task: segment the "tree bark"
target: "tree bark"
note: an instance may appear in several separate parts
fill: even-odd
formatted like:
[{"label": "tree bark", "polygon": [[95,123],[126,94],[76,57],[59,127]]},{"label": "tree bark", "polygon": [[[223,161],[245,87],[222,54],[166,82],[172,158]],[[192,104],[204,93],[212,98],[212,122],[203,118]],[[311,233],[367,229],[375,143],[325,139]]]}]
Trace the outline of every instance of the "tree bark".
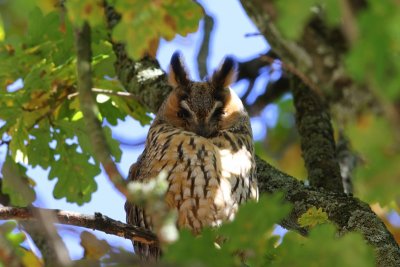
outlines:
[{"label": "tree bark", "polygon": [[94,215],[82,214],[75,212],[38,208],[30,209],[32,208],[4,207],[0,207],[0,220],[16,220],[21,222],[32,221],[36,222],[37,218],[34,214],[33,210],[35,210],[53,214],[57,219],[57,223],[87,228],[89,229],[101,231],[105,233],[148,244],[156,242],[157,238],[153,233],[146,229],[130,225],[117,221],[99,213],[95,213]]}]

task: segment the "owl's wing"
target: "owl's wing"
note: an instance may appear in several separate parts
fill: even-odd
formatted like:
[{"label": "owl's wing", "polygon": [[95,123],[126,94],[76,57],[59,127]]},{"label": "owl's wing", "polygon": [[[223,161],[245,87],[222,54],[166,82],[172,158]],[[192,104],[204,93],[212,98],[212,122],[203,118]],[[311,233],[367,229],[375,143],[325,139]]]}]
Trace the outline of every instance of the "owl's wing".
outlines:
[{"label": "owl's wing", "polygon": [[[151,226],[149,222],[147,222],[146,217],[146,213],[144,209],[126,200],[125,205],[126,219],[127,223],[133,225],[151,230]],[[156,244],[149,245],[138,242],[132,241],[134,248],[135,253],[142,259],[147,261],[156,260],[160,257],[161,252],[159,246]],[[128,177],[130,181],[136,181],[140,180],[140,165],[141,159],[136,163],[132,164],[130,168]]]}]

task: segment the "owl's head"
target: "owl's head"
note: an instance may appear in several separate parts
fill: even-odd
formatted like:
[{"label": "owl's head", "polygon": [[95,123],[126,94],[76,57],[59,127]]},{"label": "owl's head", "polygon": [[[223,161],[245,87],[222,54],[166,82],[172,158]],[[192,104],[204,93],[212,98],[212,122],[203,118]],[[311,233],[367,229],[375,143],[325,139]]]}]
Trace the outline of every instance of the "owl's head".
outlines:
[{"label": "owl's head", "polygon": [[238,121],[242,121],[243,117],[247,117],[247,114],[240,99],[228,86],[235,80],[236,70],[236,62],[230,57],[225,58],[218,69],[213,74],[210,79],[204,82],[195,82],[190,79],[185,67],[181,56],[179,52],[175,52],[171,58],[169,74],[169,81],[173,89],[163,106],[160,110],[158,115],[166,122],[177,127],[197,134],[206,138],[216,136],[220,130],[228,129],[234,126]]}]

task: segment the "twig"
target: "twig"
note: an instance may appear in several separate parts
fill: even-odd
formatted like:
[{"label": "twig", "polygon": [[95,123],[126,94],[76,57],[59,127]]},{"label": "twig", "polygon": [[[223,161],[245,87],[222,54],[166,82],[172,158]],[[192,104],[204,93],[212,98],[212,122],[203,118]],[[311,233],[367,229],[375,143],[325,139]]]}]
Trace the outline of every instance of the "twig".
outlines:
[{"label": "twig", "polygon": [[262,36],[263,35],[259,32],[256,32],[252,33],[247,33],[244,35],[247,39],[247,37]]},{"label": "twig", "polygon": [[91,52],[91,30],[89,25],[86,21],[81,28],[75,31],[75,37],[77,53],[77,65],[78,83],[79,100],[86,124],[87,128],[87,132],[91,140],[95,158],[100,161],[103,166],[108,178],[113,184],[122,194],[127,195],[127,190],[125,185],[125,181],[119,171],[112,159],[111,153],[102,130],[101,124],[96,115],[97,109],[96,102],[92,93],[92,87]]},{"label": "twig", "polygon": [[[281,68],[293,74],[299,78],[306,85],[316,93],[320,96],[322,96],[322,93],[318,86],[309,79],[305,74],[295,67],[293,65],[280,61]],[[261,58],[267,62],[271,64],[276,62],[277,59],[267,55],[261,55]]]},{"label": "twig", "polygon": [[0,142],[0,146],[4,145],[8,145],[7,146],[10,144],[10,140],[2,140],[1,138]]},{"label": "twig", "polygon": [[[88,215],[75,212],[40,208],[33,208],[38,211],[49,213],[57,217],[56,223],[67,225],[77,226],[100,231],[109,234],[147,244],[157,242],[157,238],[153,233],[146,229],[127,224],[117,221],[99,213],[95,213],[95,215]],[[0,207],[0,220],[11,220],[24,221],[37,220],[32,210],[28,208],[8,207]]]},{"label": "twig", "polygon": [[203,21],[204,21],[203,28],[203,38],[201,44],[200,49],[197,56],[199,75],[201,79],[205,77],[207,74],[207,57],[209,53],[209,45],[211,33],[213,29],[214,25],[214,21],[212,17],[207,14],[205,14]]},{"label": "twig", "polygon": [[347,0],[340,0],[340,6],[342,17],[342,23],[341,27],[343,32],[350,44],[354,44],[357,39],[358,35],[358,31],[356,19],[350,4]]},{"label": "twig", "polygon": [[[107,95],[115,95],[120,97],[124,97],[137,100],[139,99],[134,95],[128,92],[120,91],[115,91],[107,89],[93,88],[92,87],[92,92],[95,93]],[[70,94],[69,93],[68,98],[69,100],[79,95],[78,91],[74,93]]]},{"label": "twig", "polygon": [[285,93],[290,91],[290,86],[289,79],[283,75],[282,76],[282,77],[276,81],[272,83],[268,83],[267,88],[263,94],[257,97],[257,98],[253,104],[248,106],[247,108],[250,114],[259,114],[260,111],[267,105],[280,98]]}]

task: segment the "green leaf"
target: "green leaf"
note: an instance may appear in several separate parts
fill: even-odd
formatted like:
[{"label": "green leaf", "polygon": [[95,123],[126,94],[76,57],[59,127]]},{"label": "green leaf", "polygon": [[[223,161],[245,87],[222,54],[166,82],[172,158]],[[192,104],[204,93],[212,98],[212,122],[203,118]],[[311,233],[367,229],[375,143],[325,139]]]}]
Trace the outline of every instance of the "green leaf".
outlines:
[{"label": "green leaf", "polygon": [[109,126],[104,126],[103,129],[105,135],[106,141],[108,144],[110,148],[111,153],[114,158],[114,159],[116,162],[120,162],[122,154],[122,152],[120,148],[120,144],[117,140],[112,137],[112,131]]},{"label": "green leaf", "polygon": [[217,232],[228,239],[222,246],[223,250],[227,250],[230,254],[240,251],[246,255],[249,264],[253,266],[262,266],[265,261],[266,253],[272,249],[273,245],[276,241],[276,237],[272,236],[272,233],[274,225],[279,223],[289,212],[291,210],[291,206],[283,202],[282,194],[277,194],[273,195],[262,195],[257,203],[255,202],[250,202],[246,203],[240,207],[234,221],[230,223],[223,224]]},{"label": "green leaf", "polygon": [[[115,72],[114,63],[116,59],[115,55],[112,49],[112,45],[106,41],[102,41],[108,36],[102,36],[99,32],[99,36],[97,38],[93,37],[92,49],[94,56],[92,60],[93,73],[94,79],[99,79],[103,80],[105,76],[112,77],[116,76]],[[111,89],[110,87],[105,89]],[[99,88],[104,88],[103,86]],[[117,84],[119,83],[114,83]]]},{"label": "green leaf", "polygon": [[395,199],[400,196],[399,188],[393,185],[397,184],[400,173],[400,156],[397,149],[398,145],[398,138],[396,135],[396,130],[387,119],[366,115],[360,118],[358,124],[348,127],[347,132],[353,147],[360,155],[363,160],[363,164],[358,167],[355,176],[354,183],[357,190],[357,194],[369,202],[379,202],[383,205],[388,204]]},{"label": "green leaf", "polygon": [[[97,101],[99,110],[102,115],[107,121],[109,123],[115,127],[118,123],[118,119],[124,120],[126,116],[126,113],[121,110],[116,104],[111,97],[107,96],[108,100],[102,103],[99,103],[99,101]],[[98,94],[96,98],[97,99],[101,96],[103,95],[99,94]]]},{"label": "green leaf", "polygon": [[15,232],[16,229],[17,231],[17,224],[13,221],[8,221],[3,224],[0,225],[0,232],[2,236],[6,238],[6,239],[12,247],[16,248],[26,239],[24,233],[20,232]]},{"label": "green leaf", "polygon": [[127,1],[117,0],[115,3],[115,7],[122,17],[120,21],[113,29],[112,37],[117,41],[125,43],[128,54],[134,58],[139,58],[147,54],[155,56],[160,38],[164,38],[170,40],[177,34],[184,35],[197,30],[199,21],[202,15],[202,11],[199,5],[190,1],[175,1],[171,0],[159,1],[155,0],[145,1],[135,1],[131,2]]},{"label": "green leaf", "polygon": [[18,118],[16,124],[12,127],[11,128],[9,134],[12,138],[10,144],[10,152],[12,159],[16,162],[25,162],[27,159],[27,153],[26,144],[25,144],[28,140],[28,132],[26,128],[24,123],[23,118]]},{"label": "green leaf", "polygon": [[10,156],[7,156],[5,161],[2,167],[2,174],[3,178],[2,187],[2,192],[6,194],[10,197],[10,201],[12,205],[20,207],[26,207],[34,201],[36,197],[35,192],[30,185],[31,181],[26,175],[26,168],[19,164],[14,162]]},{"label": "green leaf", "polygon": [[[396,74],[400,72],[400,66],[399,62],[400,58],[400,30],[397,26],[400,21],[400,10],[395,2],[391,1],[372,1],[368,6],[357,18],[357,24],[359,33],[356,41],[346,58],[346,66],[349,73],[352,77],[362,85],[367,84],[374,90],[376,94],[383,96],[390,100],[400,97],[400,77]],[[374,23],[377,21],[381,23]]]},{"label": "green leaf", "polygon": [[44,14],[47,14],[56,10],[57,7],[59,7],[60,3],[58,0],[34,0],[35,4],[39,7]]},{"label": "green leaf", "polygon": [[103,2],[99,0],[67,0],[65,5],[68,10],[67,14],[72,23],[80,28],[86,20],[91,26],[95,26],[104,23],[104,13]]},{"label": "green leaf", "polygon": [[123,98],[116,96],[111,96],[112,101],[112,105],[116,108],[129,115],[140,122],[142,126],[143,125],[149,124],[151,120],[151,118],[141,104],[140,104],[135,100],[124,98]]},{"label": "green leaf", "polygon": [[89,162],[90,157],[88,155],[77,152],[78,144],[67,145],[62,139],[57,139],[57,146],[56,150],[60,155],[60,159],[53,161],[49,175],[49,179],[57,178],[58,179],[53,192],[55,198],[58,199],[65,197],[68,202],[73,202],[80,205],[90,201],[92,193],[97,190],[97,185],[94,178],[101,173],[99,166]]},{"label": "green leaf", "polygon": [[323,11],[319,13],[321,13],[325,17],[326,21],[329,26],[335,26],[340,24],[342,19],[341,14],[340,2],[336,0],[307,0],[303,1],[289,0],[283,1],[275,0],[276,7],[278,16],[277,22],[277,26],[286,37],[290,39],[296,40],[303,34],[303,30],[305,25],[313,14],[312,11],[313,8],[321,8]]},{"label": "green leaf", "polygon": [[[72,138],[77,137],[78,143],[84,154],[89,155],[93,155],[93,150],[90,138],[86,131],[86,126],[83,117],[78,118],[80,119],[70,121],[64,120],[57,123],[57,126],[61,129],[63,134],[65,134],[65,138]],[[121,158],[122,152],[118,141],[112,138],[112,133],[111,129],[107,126],[102,126],[105,135],[106,141],[110,148],[112,156],[113,156],[116,162],[119,162]]]},{"label": "green leaf", "polygon": [[[207,228],[203,230],[201,235],[197,237],[193,236],[193,234],[187,230],[182,230],[180,233],[180,237],[178,241],[169,246],[166,250],[162,260],[166,263],[168,263],[174,266],[189,267],[196,266],[200,267],[217,266],[236,266],[231,255],[225,251],[216,248],[214,244],[216,239],[216,233],[211,229]],[[189,243],[191,247],[188,247]]]},{"label": "green leaf", "polygon": [[341,18],[341,14],[340,5],[341,5],[340,1],[334,0],[324,0],[320,1],[322,2],[326,16],[326,20],[329,26],[333,26],[340,25],[342,17]]},{"label": "green leaf", "polygon": [[54,159],[54,150],[50,148],[49,144],[52,141],[51,136],[50,127],[48,123],[44,123],[40,128],[35,128],[30,131],[31,138],[28,143],[27,148],[28,163],[33,167],[40,166],[45,169],[46,169],[50,166]]},{"label": "green leaf", "polygon": [[322,210],[322,208],[318,208],[318,210],[314,205],[313,207],[309,208],[306,212],[299,217],[298,221],[301,227],[313,227],[318,224],[328,223],[328,217],[327,213]]},{"label": "green leaf", "polygon": [[311,7],[315,4],[316,0],[305,0],[301,1],[293,0],[287,0],[285,1],[275,1],[277,12],[279,15],[277,22],[277,26],[285,36],[291,39],[296,39],[303,33],[303,29],[304,25],[311,15]]},{"label": "green leaf", "polygon": [[277,256],[270,266],[285,266],[307,267],[320,266],[329,267],[344,266],[348,267],[371,266],[375,266],[374,252],[364,241],[360,234],[356,233],[349,233],[337,239],[334,226],[327,224],[318,226],[310,231],[309,236],[305,238],[294,232],[290,232],[286,234],[281,245],[276,250]]}]

